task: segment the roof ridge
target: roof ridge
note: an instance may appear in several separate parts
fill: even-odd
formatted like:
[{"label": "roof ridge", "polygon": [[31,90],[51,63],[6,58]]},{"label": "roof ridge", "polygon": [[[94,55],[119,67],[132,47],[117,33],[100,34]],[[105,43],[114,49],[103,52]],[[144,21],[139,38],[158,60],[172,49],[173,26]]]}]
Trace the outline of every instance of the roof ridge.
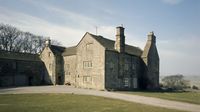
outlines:
[{"label": "roof ridge", "polygon": [[[94,36],[105,39],[111,41],[115,42],[116,41],[108,38],[106,38],[100,35],[95,35],[88,32],[90,35]],[[131,45],[125,43],[126,46],[129,46],[141,49],[140,47]]]},{"label": "roof ridge", "polygon": [[55,45],[52,44],[51,46],[60,47],[67,48],[65,46]]},{"label": "roof ridge", "polygon": [[64,52],[61,54],[64,56],[75,55],[76,54],[77,46],[73,46],[65,48]]},{"label": "roof ridge", "polygon": [[141,50],[142,50],[140,47],[127,44],[124,45],[129,46],[137,48]]},{"label": "roof ridge", "polygon": [[76,48],[77,46],[75,44],[74,46],[66,47],[65,46],[66,50],[68,48]]},{"label": "roof ridge", "polygon": [[[87,33],[102,45],[102,46],[108,50],[116,51],[114,47],[115,43],[115,40],[112,40],[104,37],[100,35],[96,35],[89,33]],[[127,44],[125,44],[125,48],[126,46],[125,51],[125,52],[131,54],[138,56],[140,56],[142,53],[143,52],[141,48],[139,47]]]}]

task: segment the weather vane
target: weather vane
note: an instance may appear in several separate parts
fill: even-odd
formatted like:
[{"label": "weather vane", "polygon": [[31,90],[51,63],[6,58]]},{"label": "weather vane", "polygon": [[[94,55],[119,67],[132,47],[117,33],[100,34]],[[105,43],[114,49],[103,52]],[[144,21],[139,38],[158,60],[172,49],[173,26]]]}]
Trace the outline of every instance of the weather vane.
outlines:
[{"label": "weather vane", "polygon": [[98,26],[95,26],[96,32],[96,36],[98,33]]}]

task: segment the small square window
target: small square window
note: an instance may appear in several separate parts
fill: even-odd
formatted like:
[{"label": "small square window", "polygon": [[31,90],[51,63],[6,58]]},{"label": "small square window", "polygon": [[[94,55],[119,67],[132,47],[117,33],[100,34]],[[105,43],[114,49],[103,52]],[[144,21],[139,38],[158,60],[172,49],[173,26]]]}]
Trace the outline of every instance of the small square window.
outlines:
[{"label": "small square window", "polygon": [[126,63],[124,66],[124,69],[128,71],[129,69],[129,64]]},{"label": "small square window", "polygon": [[112,62],[110,62],[110,69],[114,69],[114,63]]},{"label": "small square window", "polygon": [[132,69],[135,70],[135,64],[132,64]]},{"label": "small square window", "polygon": [[129,78],[124,78],[124,87],[129,87]]},{"label": "small square window", "polygon": [[91,68],[92,66],[92,61],[83,61],[83,68]]},{"label": "small square window", "polygon": [[49,58],[51,56],[51,52],[49,52],[48,54]]}]

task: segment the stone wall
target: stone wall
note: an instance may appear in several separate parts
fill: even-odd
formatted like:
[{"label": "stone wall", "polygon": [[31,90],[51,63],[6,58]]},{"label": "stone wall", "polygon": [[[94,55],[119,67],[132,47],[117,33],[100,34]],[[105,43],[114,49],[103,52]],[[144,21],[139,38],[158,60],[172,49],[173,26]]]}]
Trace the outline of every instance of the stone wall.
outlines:
[{"label": "stone wall", "polygon": [[40,56],[41,59],[44,63],[45,68],[44,75],[45,73],[44,78],[44,80],[46,84],[56,84],[56,76],[55,78],[56,72],[56,58],[53,53],[50,49],[49,47],[45,47]]},{"label": "stone wall", "polygon": [[64,73],[64,60],[62,55],[56,55],[55,60],[56,58],[56,68],[55,72],[56,70],[55,74],[56,78],[56,83],[55,81],[56,84],[63,85],[65,81],[64,78],[65,80]]},{"label": "stone wall", "polygon": [[6,87],[7,86],[22,86],[35,85],[39,85],[41,84],[43,79],[43,75],[42,75],[44,70],[43,65],[44,64],[40,61],[32,61],[24,60],[8,59],[0,58],[0,86]]},{"label": "stone wall", "polygon": [[[127,54],[121,54],[117,52],[113,51],[106,51],[106,59],[105,80],[106,84],[105,82],[106,89],[124,89],[128,90],[133,89],[138,89],[139,87],[139,79],[140,75],[143,75],[141,65],[141,61],[140,57],[135,56]],[[121,55],[123,59],[124,58],[123,62],[120,62],[120,57]],[[122,70],[122,73],[119,72],[121,72],[120,69]],[[123,66],[120,64],[123,63]]]},{"label": "stone wall", "polygon": [[142,58],[144,62],[146,65],[146,78],[145,76],[146,82],[146,87],[149,89],[155,89],[159,88],[159,57],[156,45],[156,37],[153,32],[150,32],[148,35],[148,39],[144,49],[144,51],[142,55]]},{"label": "stone wall", "polygon": [[122,80],[120,80],[118,76],[119,76],[119,61],[118,52],[108,51],[105,52],[106,56],[105,60],[106,58],[105,62],[106,60],[105,71],[105,83],[106,89],[116,89],[121,87]]},{"label": "stone wall", "polygon": [[85,88],[104,89],[105,79],[104,80],[105,70],[105,51],[104,47],[100,45],[97,41],[88,34],[87,33],[78,45],[77,48],[77,86]]},{"label": "stone wall", "polygon": [[76,86],[76,82],[77,74],[76,76],[77,69],[76,65],[77,67],[77,62],[76,55],[71,55],[69,56],[64,56],[64,72],[65,76],[64,74],[65,78],[65,84],[67,85],[71,85]]},{"label": "stone wall", "polygon": [[147,73],[148,83],[147,88],[153,89],[155,88],[159,88],[159,59],[157,51],[155,44],[153,46],[152,44],[148,57]]}]

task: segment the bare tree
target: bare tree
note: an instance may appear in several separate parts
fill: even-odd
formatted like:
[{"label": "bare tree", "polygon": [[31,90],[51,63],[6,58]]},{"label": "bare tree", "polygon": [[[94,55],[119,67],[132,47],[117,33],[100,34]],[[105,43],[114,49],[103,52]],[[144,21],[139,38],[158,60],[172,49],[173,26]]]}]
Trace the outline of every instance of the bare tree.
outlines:
[{"label": "bare tree", "polygon": [[0,39],[1,49],[4,50],[10,51],[14,51],[14,47],[15,47],[14,43],[17,38],[19,37],[20,33],[20,31],[16,28],[6,24],[7,25],[1,24],[0,27],[1,25],[0,32]]},{"label": "bare tree", "polygon": [[20,36],[19,37],[15,39],[14,44],[15,45],[14,50],[16,52],[21,52],[23,50],[21,50],[23,43],[22,32],[20,32]]},{"label": "bare tree", "polygon": [[52,39],[51,42],[52,45],[62,45],[59,41]]},{"label": "bare tree", "polygon": [[[16,52],[20,52],[31,53],[35,54],[41,52],[42,48],[43,50],[45,39],[46,41],[46,37],[40,36],[35,35],[29,32],[23,32],[12,26],[5,24],[0,24],[0,50],[12,51]],[[61,43],[60,42],[56,40],[52,40],[52,44],[55,45],[61,45]]]}]

